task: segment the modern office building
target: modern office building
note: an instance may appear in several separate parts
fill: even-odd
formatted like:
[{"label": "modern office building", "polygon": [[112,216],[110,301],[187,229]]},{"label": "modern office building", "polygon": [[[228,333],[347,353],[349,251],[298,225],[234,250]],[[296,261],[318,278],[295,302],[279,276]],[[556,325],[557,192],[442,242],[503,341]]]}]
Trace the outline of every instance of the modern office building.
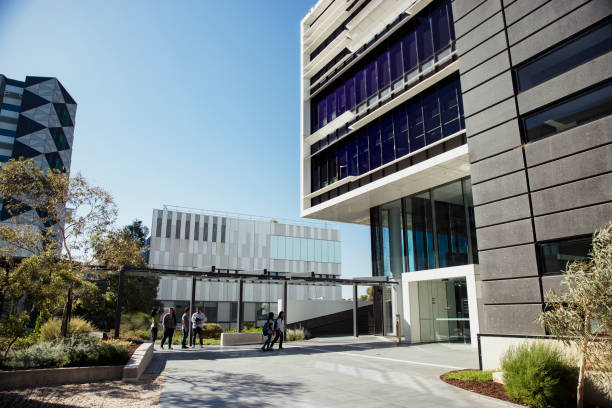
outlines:
[{"label": "modern office building", "polygon": [[[153,210],[149,264],[151,268],[178,271],[209,271],[214,267],[217,271],[249,273],[267,271],[273,276],[295,273],[308,273],[320,278],[330,278],[339,277],[341,270],[341,246],[339,230],[327,227],[324,223],[287,223],[268,218],[164,206],[164,208]],[[236,327],[236,319],[239,284],[234,281],[197,280],[195,296],[196,304],[201,305],[209,321],[217,322],[226,327]],[[277,301],[283,298],[283,286],[278,282],[270,281],[265,283],[245,282],[243,288],[244,314],[242,319],[246,324],[261,325],[269,311],[277,312]],[[157,297],[166,306],[174,305],[178,307],[188,306],[191,295],[191,278],[166,275],[161,278]],[[342,299],[341,287],[334,284],[311,284],[289,284],[287,296],[289,300],[302,300],[317,299],[335,301]]]},{"label": "modern office building", "polygon": [[301,121],[300,140],[301,216],[371,226],[372,275],[388,276],[402,283],[396,288],[377,288],[386,333],[393,333],[392,315],[401,314],[403,334],[408,342],[459,341],[476,343],[476,334],[493,341],[501,335],[545,335],[535,320],[549,288],[559,288],[560,272],[566,261],[586,256],[591,233],[612,219],[612,64],[612,3],[605,0],[539,1],[517,0],[319,0],[301,22]]},{"label": "modern office building", "polygon": [[[46,77],[27,76],[23,82],[0,75],[0,165],[13,158],[32,158],[36,165],[44,169],[54,168],[63,171],[70,171],[75,120],[77,105],[75,101],[63,86],[56,78]],[[35,223],[40,220],[35,210],[24,205],[23,212],[10,214],[3,208],[0,214],[0,222],[13,222],[15,217]]]}]

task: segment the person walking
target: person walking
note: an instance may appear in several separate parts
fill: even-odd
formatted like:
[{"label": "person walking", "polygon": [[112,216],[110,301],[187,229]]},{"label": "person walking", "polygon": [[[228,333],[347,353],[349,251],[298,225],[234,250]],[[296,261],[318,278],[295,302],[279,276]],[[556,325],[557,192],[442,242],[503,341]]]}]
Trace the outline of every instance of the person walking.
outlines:
[{"label": "person walking", "polygon": [[182,343],[182,349],[186,349],[187,347],[186,342],[188,338],[189,334],[190,324],[190,311],[189,307],[186,307],[182,316],[182,327],[183,335],[181,345]]},{"label": "person walking", "polygon": [[168,349],[172,349],[172,340],[175,329],[177,324],[177,320],[174,308],[170,307],[168,312],[164,316],[162,322],[163,334],[161,342],[161,346],[162,350],[166,339],[168,339]]},{"label": "person walking", "polygon": [[158,316],[158,310],[157,308],[153,308],[151,312],[151,324],[150,328],[151,332],[151,340],[154,344],[157,338],[159,325]]},{"label": "person walking", "polygon": [[200,335],[199,336],[201,349],[203,346],[203,325],[206,321],[206,316],[202,312],[201,307],[197,307],[197,311],[192,315],[192,324],[193,332],[192,336],[193,346],[194,348],[196,344],[196,334]]},{"label": "person walking", "polygon": [[270,312],[268,316],[268,318],[265,324],[264,324],[262,332],[264,336],[268,336],[262,347],[262,351],[270,351],[270,344],[274,330],[274,313]]},{"label": "person walking", "polygon": [[274,345],[278,339],[279,341],[279,349],[282,349],[284,329],[284,312],[280,311],[276,320],[275,325],[276,335],[274,339],[271,343],[269,348],[272,350]]}]

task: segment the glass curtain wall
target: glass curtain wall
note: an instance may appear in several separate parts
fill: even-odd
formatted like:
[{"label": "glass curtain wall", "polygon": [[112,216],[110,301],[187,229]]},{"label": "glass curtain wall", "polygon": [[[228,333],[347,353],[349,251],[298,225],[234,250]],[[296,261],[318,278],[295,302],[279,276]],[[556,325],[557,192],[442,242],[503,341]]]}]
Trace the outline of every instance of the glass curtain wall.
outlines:
[{"label": "glass curtain wall", "polygon": [[418,282],[419,315],[420,319],[420,334],[422,342],[453,342],[470,343],[469,310],[467,292],[467,287],[465,279],[458,278]]},{"label": "glass curtain wall", "polygon": [[373,262],[373,276],[399,277],[402,272],[408,272],[478,263],[472,196],[470,178],[459,180],[370,209]]}]

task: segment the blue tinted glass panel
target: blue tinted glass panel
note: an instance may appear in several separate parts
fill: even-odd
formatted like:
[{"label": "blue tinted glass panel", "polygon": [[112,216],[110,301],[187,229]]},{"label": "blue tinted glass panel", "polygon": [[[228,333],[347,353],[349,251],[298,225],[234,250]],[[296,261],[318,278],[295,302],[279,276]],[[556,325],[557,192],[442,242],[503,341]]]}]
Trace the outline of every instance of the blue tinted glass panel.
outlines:
[{"label": "blue tinted glass panel", "polygon": [[588,91],[544,110],[527,116],[523,118],[526,139],[530,141],[537,140],[596,119],[608,115],[612,114],[612,84],[608,84],[603,87]]},{"label": "blue tinted glass panel", "polygon": [[328,95],[326,99],[327,103],[327,121],[328,123],[335,119],[336,115],[336,106],[335,93],[330,93],[332,94]]},{"label": "blue tinted glass panel", "polygon": [[416,104],[409,106],[407,110],[409,131],[410,147],[410,152],[415,151],[425,146],[424,140],[424,136],[423,115],[421,105],[420,103],[416,103]]},{"label": "blue tinted glass panel", "polygon": [[409,271],[415,271],[435,268],[435,260],[433,236],[433,223],[430,198],[428,192],[422,194],[404,199],[406,231],[405,235],[408,241],[409,258],[408,267]]},{"label": "blue tinted glass panel", "polygon": [[6,110],[16,112],[20,112],[20,106],[10,105],[12,104],[6,104],[4,103],[0,105],[0,110]]},{"label": "blue tinted glass panel", "polygon": [[355,86],[356,100],[356,104],[360,104],[362,102],[367,98],[366,91],[366,82],[365,78],[366,74],[366,70],[364,69],[358,73],[355,77]]},{"label": "blue tinted glass panel", "polygon": [[389,163],[395,159],[395,151],[393,129],[393,124],[392,117],[388,116],[381,121],[381,129],[382,151],[382,156],[383,164]]},{"label": "blue tinted glass panel", "polygon": [[307,255],[308,261],[312,261],[311,262],[315,261],[315,241],[312,239],[308,239],[307,246],[308,246],[307,251]]},{"label": "blue tinted glass panel", "polygon": [[355,80],[356,79],[352,78],[347,81],[345,85],[346,99],[346,106],[347,110],[353,110],[355,107]]},{"label": "blue tinted glass panel", "polygon": [[608,22],[603,26],[599,27],[557,47],[537,59],[522,66],[516,70],[517,74],[519,91],[523,91],[541,83],[586,62],[606,53],[612,50],[612,22]]},{"label": "blue tinted glass panel", "polygon": [[441,116],[443,127],[443,132],[444,136],[447,136],[457,132],[460,130],[460,119],[457,89],[455,83],[449,83],[441,88],[439,92],[440,102]]},{"label": "blue tinted glass panel", "polygon": [[370,168],[369,165],[368,135],[365,133],[359,137],[358,142],[358,159],[359,175],[363,174],[369,171]]},{"label": "blue tinted glass panel", "polygon": [[401,108],[398,112],[394,113],[393,118],[393,122],[395,141],[396,158],[401,157],[409,153],[408,126],[408,122],[406,112],[404,108]]},{"label": "blue tinted glass panel", "polygon": [[343,178],[347,177],[348,173],[347,150],[347,147],[343,147],[336,152],[336,154],[338,165],[338,175],[339,179],[343,179]]},{"label": "blue tinted glass panel", "polygon": [[372,61],[367,65],[366,70],[366,87],[368,97],[372,95],[378,91],[377,68],[376,69],[377,64],[376,61]]},{"label": "blue tinted glass panel", "polygon": [[438,97],[438,92],[432,92],[423,99],[423,111],[425,123],[426,137],[426,143],[428,144],[436,141],[441,138],[441,132],[440,111]]},{"label": "blue tinted glass panel", "polygon": [[451,40],[450,28],[446,4],[442,4],[433,11],[431,20],[432,22],[433,39],[434,43],[434,48],[436,52],[441,50],[445,48],[450,44]]},{"label": "blue tinted glass panel", "polygon": [[314,240],[315,244],[315,261],[318,262],[322,262],[322,241],[320,240]]},{"label": "blue tinted glass panel", "polygon": [[419,60],[418,56],[417,45],[417,35],[416,31],[412,31],[405,36],[402,40],[403,55],[404,67],[404,71],[407,72],[413,69],[417,66]]},{"label": "blue tinted glass panel", "polygon": [[585,237],[583,238],[571,239],[542,244],[538,244],[539,251],[541,256],[541,274],[558,274],[565,270],[567,263],[571,261],[584,261],[588,260],[588,254],[591,248],[592,242],[592,237]]},{"label": "blue tinted glass panel", "polygon": [[378,57],[377,65],[378,77],[378,85],[379,89],[382,89],[389,85],[391,76],[390,71],[389,52],[385,52]]},{"label": "blue tinted glass panel", "polygon": [[0,128],[0,135],[4,136],[15,137],[16,137],[16,132],[14,131],[9,130]]},{"label": "blue tinted glass panel", "polygon": [[381,165],[381,151],[380,130],[378,124],[373,124],[368,130],[369,144],[370,166],[370,170],[373,170]]},{"label": "blue tinted glass panel", "polygon": [[463,199],[461,180],[441,186],[433,190],[433,196],[435,207],[435,229],[437,237],[437,243],[439,267],[448,267],[468,264],[468,226]]},{"label": "blue tinted glass panel", "polygon": [[346,110],[346,100],[345,87],[343,83],[336,91],[336,102],[337,116],[339,116],[345,112]]},{"label": "blue tinted glass panel", "polygon": [[286,259],[286,240],[284,236],[279,236],[278,239],[277,243],[278,247],[277,252],[278,259]]},{"label": "blue tinted glass panel", "polygon": [[401,40],[391,46],[389,54],[390,56],[390,66],[391,80],[395,80],[403,75],[403,66],[402,53]]},{"label": "blue tinted glass panel", "polygon": [[318,128],[320,128],[326,125],[327,121],[326,108],[327,104],[325,99],[324,99],[318,103],[317,111],[318,113]]},{"label": "blue tinted glass panel", "polygon": [[354,138],[347,146],[348,171],[348,175],[355,176],[359,174],[358,162],[357,147],[357,142]]},{"label": "blue tinted glass panel", "polygon": [[278,237],[273,235],[270,238],[270,257],[273,259],[278,259]]},{"label": "blue tinted glass panel", "polygon": [[419,60],[422,63],[432,57],[433,53],[433,42],[431,26],[430,19],[428,17],[419,19],[419,24],[416,31],[417,35],[418,50]]}]

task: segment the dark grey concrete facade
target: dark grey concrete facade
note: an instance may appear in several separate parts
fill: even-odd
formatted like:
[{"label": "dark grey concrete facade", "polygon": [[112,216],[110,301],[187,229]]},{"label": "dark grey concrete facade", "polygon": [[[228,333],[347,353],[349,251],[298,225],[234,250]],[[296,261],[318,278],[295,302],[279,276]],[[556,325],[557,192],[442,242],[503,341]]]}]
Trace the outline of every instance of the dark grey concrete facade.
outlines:
[{"label": "dark grey concrete facade", "polygon": [[453,6],[472,180],[480,264],[478,268],[482,281],[481,333],[535,335],[545,333],[535,319],[543,304],[546,290],[559,287],[560,277],[540,275],[536,245],[541,242],[590,234],[612,219],[612,116],[605,117],[528,144],[521,136],[521,116],[587,88],[611,80],[612,53],[605,54],[521,93],[517,92],[512,70],[519,64],[612,15],[612,1],[605,0],[455,0]]}]

